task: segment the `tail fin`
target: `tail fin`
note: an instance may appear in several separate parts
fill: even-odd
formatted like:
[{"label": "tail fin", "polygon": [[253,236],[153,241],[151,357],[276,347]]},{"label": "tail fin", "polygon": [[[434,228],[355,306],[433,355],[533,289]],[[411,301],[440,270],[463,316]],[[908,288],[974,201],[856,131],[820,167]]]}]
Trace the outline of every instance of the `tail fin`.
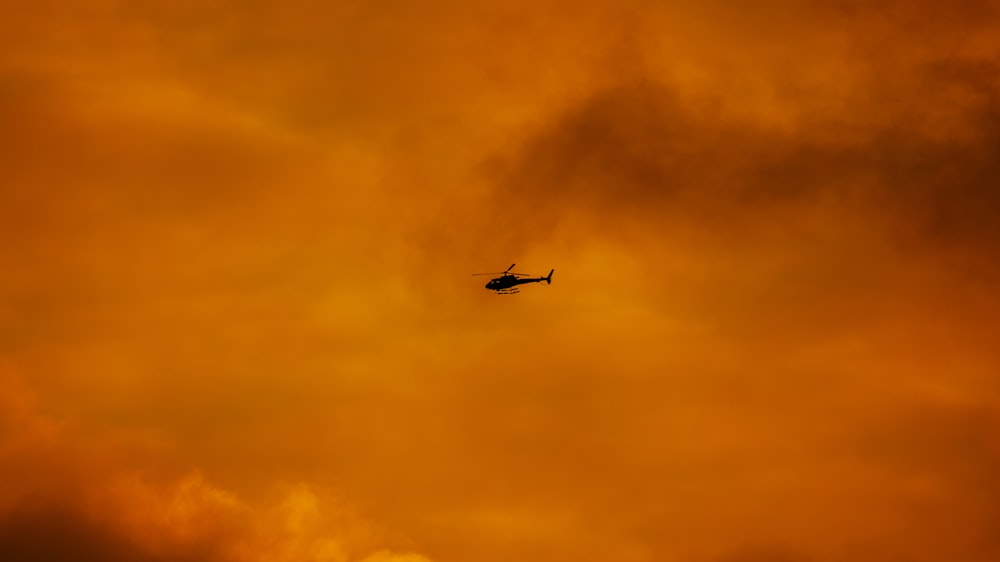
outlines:
[{"label": "tail fin", "polygon": [[554,272],[554,269],[552,269],[548,275],[545,279],[545,281],[548,283],[546,284],[551,284],[551,279]]}]

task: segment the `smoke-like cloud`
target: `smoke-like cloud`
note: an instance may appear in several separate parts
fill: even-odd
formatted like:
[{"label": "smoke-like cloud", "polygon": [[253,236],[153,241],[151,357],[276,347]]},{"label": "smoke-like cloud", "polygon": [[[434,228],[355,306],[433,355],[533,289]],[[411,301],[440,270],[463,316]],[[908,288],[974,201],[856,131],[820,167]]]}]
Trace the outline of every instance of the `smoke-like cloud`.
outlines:
[{"label": "smoke-like cloud", "polygon": [[510,225],[550,224],[580,216],[592,217],[594,231],[613,237],[629,232],[633,222],[645,222],[669,234],[695,227],[725,236],[752,237],[764,222],[795,235],[796,210],[827,204],[834,223],[848,224],[858,214],[882,231],[872,233],[912,246],[967,246],[980,251],[994,251],[1000,241],[993,218],[1000,209],[1000,197],[993,181],[998,171],[994,155],[1000,147],[1000,110],[997,103],[996,61],[943,59],[919,63],[904,81],[867,84],[880,99],[900,96],[907,91],[930,92],[923,102],[902,108],[861,105],[842,114],[806,115],[790,130],[746,118],[721,119],[711,106],[652,79],[629,83],[603,90],[559,115],[510,157],[495,160],[486,168],[497,184],[491,206],[508,209],[503,217],[528,218]]},{"label": "smoke-like cloud", "polygon": [[27,562],[70,559],[88,562],[217,561],[426,562],[423,556],[389,551],[385,532],[306,484],[283,485],[255,503],[210,482],[197,471],[174,478],[154,475],[162,473],[156,466],[144,466],[136,462],[133,448],[88,437],[66,422],[58,422],[38,411],[33,393],[9,369],[0,376],[0,462],[0,477],[6,482],[0,501],[0,558]]}]

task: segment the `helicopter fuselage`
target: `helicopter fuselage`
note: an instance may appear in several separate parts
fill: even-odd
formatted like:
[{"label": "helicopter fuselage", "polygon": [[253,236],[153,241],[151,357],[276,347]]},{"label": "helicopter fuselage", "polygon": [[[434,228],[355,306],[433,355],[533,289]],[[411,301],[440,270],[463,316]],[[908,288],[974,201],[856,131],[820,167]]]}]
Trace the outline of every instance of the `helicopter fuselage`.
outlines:
[{"label": "helicopter fuselage", "polygon": [[511,288],[521,284],[541,282],[546,279],[542,277],[534,278],[519,278],[513,275],[505,275],[498,278],[494,278],[485,285],[486,288],[492,290],[501,290]]}]

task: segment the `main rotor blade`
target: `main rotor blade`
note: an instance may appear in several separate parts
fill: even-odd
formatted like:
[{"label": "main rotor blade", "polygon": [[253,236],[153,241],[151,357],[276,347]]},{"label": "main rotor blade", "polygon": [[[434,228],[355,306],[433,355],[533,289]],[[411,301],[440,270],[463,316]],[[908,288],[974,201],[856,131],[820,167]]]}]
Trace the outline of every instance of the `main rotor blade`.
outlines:
[{"label": "main rotor blade", "polygon": [[488,275],[502,275],[505,273],[503,272],[494,272],[490,273],[482,273],[472,274],[473,276]]},{"label": "main rotor blade", "polygon": [[509,272],[516,264],[516,263],[512,264],[511,265],[511,266],[507,268],[504,272],[505,273]]}]

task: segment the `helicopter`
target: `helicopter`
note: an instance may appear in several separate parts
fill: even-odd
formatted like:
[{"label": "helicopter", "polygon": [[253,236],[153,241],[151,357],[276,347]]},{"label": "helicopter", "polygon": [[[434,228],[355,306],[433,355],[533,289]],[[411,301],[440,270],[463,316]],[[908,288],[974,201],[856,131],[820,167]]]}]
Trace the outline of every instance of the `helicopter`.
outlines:
[{"label": "helicopter", "polygon": [[480,275],[500,275],[500,277],[492,278],[485,286],[486,289],[494,291],[497,294],[515,294],[519,292],[518,285],[529,283],[536,283],[544,281],[548,284],[551,284],[551,279],[555,269],[551,269],[547,277],[532,277],[528,274],[516,273],[510,272],[516,264],[513,264],[502,272],[472,274],[475,276]]}]

